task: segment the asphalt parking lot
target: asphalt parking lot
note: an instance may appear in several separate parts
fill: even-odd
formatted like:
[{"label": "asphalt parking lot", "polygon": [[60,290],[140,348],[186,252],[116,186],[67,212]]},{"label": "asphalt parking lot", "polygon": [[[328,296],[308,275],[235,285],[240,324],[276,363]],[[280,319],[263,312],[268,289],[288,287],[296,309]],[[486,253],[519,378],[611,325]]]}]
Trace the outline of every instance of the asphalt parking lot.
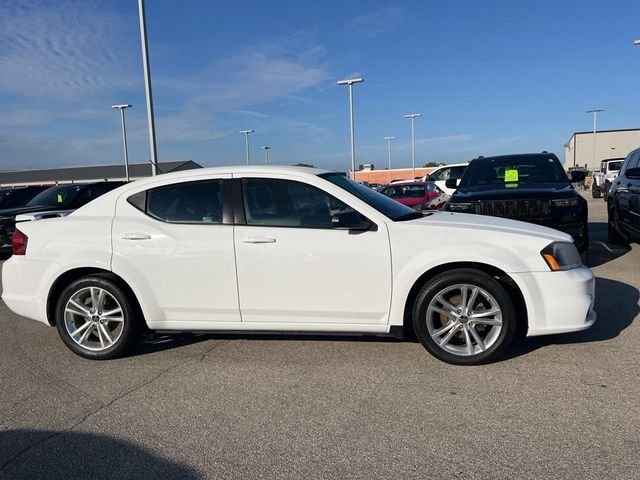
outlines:
[{"label": "asphalt parking lot", "polygon": [[590,263],[597,277],[597,325],[584,332],[531,339],[512,349],[503,361],[481,367],[454,367],[433,359],[419,344],[375,337],[206,335],[155,336],[146,340],[131,357],[105,362],[92,362],[73,355],[59,340],[56,330],[16,316],[0,302],[0,478],[113,478],[195,479],[306,478],[514,478],[637,479],[640,471],[640,357],[639,287],[640,245],[624,248],[606,244],[606,215],[603,201],[590,199]]}]

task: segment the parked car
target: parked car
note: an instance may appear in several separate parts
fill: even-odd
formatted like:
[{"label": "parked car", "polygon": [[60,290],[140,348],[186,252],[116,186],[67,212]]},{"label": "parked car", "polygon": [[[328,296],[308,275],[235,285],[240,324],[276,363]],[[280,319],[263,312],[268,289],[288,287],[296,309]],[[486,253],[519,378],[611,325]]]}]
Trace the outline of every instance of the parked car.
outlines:
[{"label": "parked car", "polygon": [[448,195],[452,195],[455,191],[457,185],[450,181],[447,187],[447,181],[452,179],[457,180],[461,179],[469,162],[464,163],[445,165],[438,168],[423,178],[424,181],[430,181],[435,183],[442,191]]},{"label": "parked car", "polygon": [[397,183],[384,187],[380,192],[384,195],[397,201],[418,211],[424,211],[436,209],[442,207],[446,201],[444,193],[432,182],[421,182],[407,181]]},{"label": "parked car", "polygon": [[582,263],[569,235],[545,227],[497,218],[444,212],[421,213],[346,178],[343,174],[308,168],[266,166],[213,168],[172,173],[133,182],[110,192],[65,217],[21,223],[13,238],[14,255],[3,265],[3,301],[16,313],[56,327],[63,342],[78,355],[93,359],[107,359],[124,353],[134,342],[140,328],[167,331],[295,331],[401,335],[411,329],[431,354],[446,362],[468,365],[491,361],[503,352],[521,326],[531,336],[582,330],[594,324],[594,275]]},{"label": "parked car", "polygon": [[636,149],[627,156],[617,176],[613,182],[610,192],[607,197],[608,215],[608,234],[610,243],[621,244],[640,240],[640,149]]},{"label": "parked car", "polygon": [[123,184],[123,182],[102,182],[83,184],[68,184],[47,188],[36,195],[24,205],[12,208],[7,208],[0,210],[0,252],[6,253],[11,251],[11,239],[15,230],[16,216],[18,215],[39,213],[38,218],[42,217],[45,212],[71,211],[76,209],[105,193]]},{"label": "parked car", "polygon": [[592,198],[599,198],[603,196],[607,197],[612,184],[618,173],[624,161],[624,158],[616,158],[604,160],[601,163],[600,171],[594,173],[592,183]]},{"label": "parked car", "polygon": [[570,184],[584,179],[584,171],[572,171],[570,180],[556,156],[551,153],[537,153],[489,157],[476,159],[471,162],[460,182],[458,189],[450,198],[444,208],[449,211],[470,213],[508,218],[541,225],[559,230],[572,236],[579,252],[586,261],[588,246],[588,208],[586,200]]},{"label": "parked car", "polygon": [[27,187],[4,188],[0,190],[0,210],[24,206],[28,202],[36,195],[50,187],[48,186],[25,186]]}]

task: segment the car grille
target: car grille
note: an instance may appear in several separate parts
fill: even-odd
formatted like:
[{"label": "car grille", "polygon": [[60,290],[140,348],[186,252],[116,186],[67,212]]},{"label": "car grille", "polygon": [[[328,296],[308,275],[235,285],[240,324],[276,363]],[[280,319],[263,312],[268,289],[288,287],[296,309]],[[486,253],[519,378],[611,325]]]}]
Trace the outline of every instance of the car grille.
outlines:
[{"label": "car grille", "polygon": [[551,211],[551,200],[534,199],[532,200],[489,201],[480,201],[474,204],[475,213],[485,215],[512,218],[517,218],[546,217],[550,215]]}]

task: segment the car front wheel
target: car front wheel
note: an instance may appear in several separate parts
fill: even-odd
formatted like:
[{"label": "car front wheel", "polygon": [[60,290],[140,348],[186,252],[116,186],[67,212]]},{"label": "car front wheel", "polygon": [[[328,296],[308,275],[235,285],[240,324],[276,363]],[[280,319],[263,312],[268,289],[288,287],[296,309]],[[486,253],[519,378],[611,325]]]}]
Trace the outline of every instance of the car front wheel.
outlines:
[{"label": "car front wheel", "polygon": [[100,276],[89,276],[74,281],[64,290],[58,300],[56,312],[56,324],[58,332],[65,345],[75,353],[86,358],[98,360],[114,358],[124,353],[137,338],[137,312],[127,294],[118,284],[108,278]]},{"label": "car front wheel", "polygon": [[517,320],[513,304],[506,290],[497,280],[483,272],[472,269],[455,269],[438,275],[429,281],[422,289],[418,295],[413,308],[413,324],[416,335],[425,348],[438,359],[451,364],[468,365],[487,363],[499,357],[514,338]]}]

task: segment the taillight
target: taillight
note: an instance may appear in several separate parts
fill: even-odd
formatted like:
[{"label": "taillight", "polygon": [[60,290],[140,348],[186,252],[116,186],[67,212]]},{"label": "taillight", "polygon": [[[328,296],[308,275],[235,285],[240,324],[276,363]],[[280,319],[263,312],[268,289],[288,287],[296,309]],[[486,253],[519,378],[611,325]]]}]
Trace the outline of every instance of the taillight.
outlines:
[{"label": "taillight", "polygon": [[28,237],[24,233],[17,229],[16,230],[12,237],[12,241],[13,255],[25,255],[27,249]]}]

